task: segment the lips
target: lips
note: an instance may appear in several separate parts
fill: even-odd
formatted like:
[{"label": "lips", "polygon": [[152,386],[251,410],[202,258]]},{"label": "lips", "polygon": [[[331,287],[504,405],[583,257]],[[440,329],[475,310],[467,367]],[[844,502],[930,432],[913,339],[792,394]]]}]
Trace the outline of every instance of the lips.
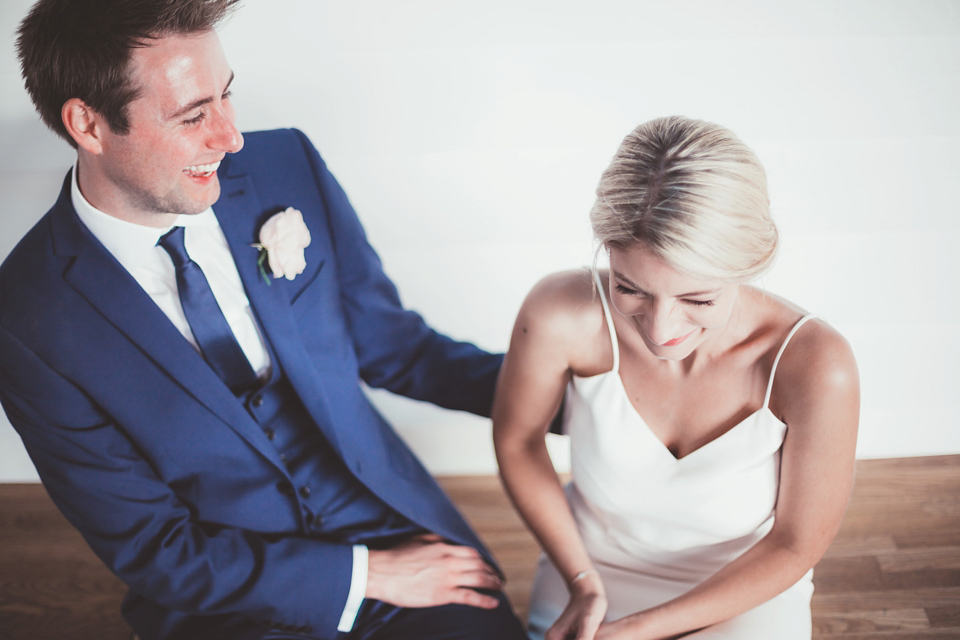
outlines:
[{"label": "lips", "polygon": [[693,329],[687,334],[683,336],[676,338],[670,340],[659,346],[669,347],[676,346],[682,343],[693,334],[697,330]]}]

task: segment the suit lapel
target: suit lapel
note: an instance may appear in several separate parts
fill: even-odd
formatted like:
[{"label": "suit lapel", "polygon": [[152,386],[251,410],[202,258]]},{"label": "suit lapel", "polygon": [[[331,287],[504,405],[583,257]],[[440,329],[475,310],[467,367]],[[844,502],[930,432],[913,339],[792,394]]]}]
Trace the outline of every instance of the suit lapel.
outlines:
[{"label": "suit lapel", "polygon": [[[70,202],[68,181],[51,217],[56,254],[75,257],[63,275],[65,280],[114,327],[136,345],[151,360],[162,369],[186,392],[219,417],[255,448],[261,451],[278,467],[284,468],[273,447],[231,392],[134,279],[81,223]],[[104,366],[123,366],[123,363],[109,362],[110,354],[104,353]]]},{"label": "suit lapel", "polygon": [[221,197],[213,207],[232,253],[249,301],[259,323],[264,339],[268,341],[280,367],[329,442],[342,454],[342,449],[331,419],[322,381],[318,373],[305,356],[306,350],[290,310],[291,301],[280,284],[266,285],[257,265],[258,251],[250,246],[257,241],[259,229],[269,216],[277,211],[264,209],[249,178],[245,174],[221,178]]}]

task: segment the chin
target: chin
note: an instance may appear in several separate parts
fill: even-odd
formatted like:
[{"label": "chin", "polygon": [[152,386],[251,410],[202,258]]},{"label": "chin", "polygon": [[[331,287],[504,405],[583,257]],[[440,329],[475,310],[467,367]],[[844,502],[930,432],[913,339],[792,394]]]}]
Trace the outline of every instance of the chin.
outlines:
[{"label": "chin", "polygon": [[652,351],[653,355],[659,360],[668,361],[681,361],[687,358],[693,351],[692,349],[690,350],[685,350],[681,353],[664,353],[656,351]]}]

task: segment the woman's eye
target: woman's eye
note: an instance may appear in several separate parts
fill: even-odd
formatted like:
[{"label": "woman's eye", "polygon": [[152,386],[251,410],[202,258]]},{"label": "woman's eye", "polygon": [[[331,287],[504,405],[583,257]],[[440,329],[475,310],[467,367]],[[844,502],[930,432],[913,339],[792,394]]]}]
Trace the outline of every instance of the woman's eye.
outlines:
[{"label": "woman's eye", "polygon": [[618,293],[625,295],[637,295],[638,293],[636,290],[630,289],[622,285],[617,284],[615,288]]},{"label": "woman's eye", "polygon": [[689,304],[696,306],[713,306],[715,301],[711,300],[684,300]]}]

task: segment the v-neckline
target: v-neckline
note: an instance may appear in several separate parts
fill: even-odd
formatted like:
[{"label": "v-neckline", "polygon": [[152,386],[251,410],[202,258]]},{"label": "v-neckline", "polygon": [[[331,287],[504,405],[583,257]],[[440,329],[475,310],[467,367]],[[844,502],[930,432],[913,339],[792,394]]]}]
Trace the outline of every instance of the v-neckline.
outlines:
[{"label": "v-neckline", "polygon": [[754,420],[765,410],[774,421],[786,428],[786,423],[779,419],[769,408],[770,397],[777,366],[786,347],[797,330],[807,321],[815,316],[807,314],[794,324],[781,344],[776,356],[768,378],[767,388],[762,406],[725,431],[681,457],[677,457],[652,429],[631,401],[620,373],[620,346],[615,325],[606,296],[605,289],[597,271],[594,269],[593,275],[596,286],[600,292],[600,299],[611,342],[614,360],[613,367],[610,371],[588,377],[592,378],[608,375],[616,375],[618,391],[648,435],[658,444],[660,449],[675,463],[679,464],[738,430],[745,424]]},{"label": "v-neckline", "polygon": [[681,457],[677,457],[652,429],[639,411],[630,400],[618,371],[611,370],[606,372],[586,377],[576,376],[582,379],[589,379],[612,375],[616,377],[618,391],[622,394],[622,399],[630,408],[632,413],[641,425],[643,430],[673,462],[678,464],[723,439],[733,432],[738,430],[745,424],[751,421],[764,412],[768,413],[770,417],[782,426],[786,427],[786,423],[779,419],[770,409],[768,405],[762,406],[745,417],[735,425]]}]

